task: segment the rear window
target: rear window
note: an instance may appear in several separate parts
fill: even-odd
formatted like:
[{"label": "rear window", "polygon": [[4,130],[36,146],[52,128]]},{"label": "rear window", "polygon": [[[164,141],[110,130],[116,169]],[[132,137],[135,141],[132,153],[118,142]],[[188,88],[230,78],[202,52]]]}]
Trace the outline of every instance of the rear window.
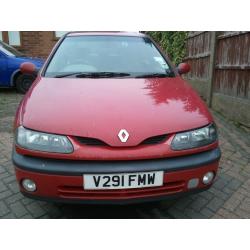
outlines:
[{"label": "rear window", "polygon": [[63,73],[67,73],[80,72],[84,73],[89,72],[118,72],[127,73],[133,76],[149,73],[165,73],[169,70],[169,66],[158,50],[149,38],[143,37],[113,36],[98,35],[96,36],[92,35],[90,36],[84,35],[86,36],[74,36],[65,38],[55,53],[48,65],[44,75],[48,77],[54,77]]}]

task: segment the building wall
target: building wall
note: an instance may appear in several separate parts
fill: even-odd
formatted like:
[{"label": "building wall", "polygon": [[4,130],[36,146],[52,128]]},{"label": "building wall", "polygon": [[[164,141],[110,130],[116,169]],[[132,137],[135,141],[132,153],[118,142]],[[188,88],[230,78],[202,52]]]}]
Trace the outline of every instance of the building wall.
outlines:
[{"label": "building wall", "polygon": [[[63,35],[64,32],[44,31],[1,31],[0,34],[0,40],[11,45],[28,56],[35,57],[46,58],[49,54],[56,43],[60,37],[56,37],[56,35]],[[13,37],[15,38],[13,41]]]},{"label": "building wall", "polygon": [[45,58],[48,56],[55,44],[58,40],[55,36],[55,32],[51,31],[21,31],[21,46],[17,49],[19,50],[25,54],[32,57],[38,57]]}]

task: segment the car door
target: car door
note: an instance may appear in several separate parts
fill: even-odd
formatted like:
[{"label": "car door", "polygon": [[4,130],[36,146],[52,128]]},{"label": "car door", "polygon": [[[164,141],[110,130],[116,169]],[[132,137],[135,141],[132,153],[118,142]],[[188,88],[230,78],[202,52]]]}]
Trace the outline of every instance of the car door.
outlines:
[{"label": "car door", "polygon": [[0,51],[0,86],[7,86],[8,84],[8,64],[7,60],[8,60],[7,56],[5,55]]}]

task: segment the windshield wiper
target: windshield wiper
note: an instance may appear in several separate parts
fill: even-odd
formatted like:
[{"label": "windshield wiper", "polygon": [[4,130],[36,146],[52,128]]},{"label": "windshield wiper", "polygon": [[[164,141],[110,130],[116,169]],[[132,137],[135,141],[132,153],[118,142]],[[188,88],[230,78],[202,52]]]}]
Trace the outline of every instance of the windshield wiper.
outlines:
[{"label": "windshield wiper", "polygon": [[175,76],[171,73],[146,73],[148,74],[144,74],[135,76],[135,78],[155,78],[153,77],[158,78],[171,77]]},{"label": "windshield wiper", "polygon": [[73,72],[71,73],[66,73],[53,76],[56,78],[62,78],[75,75],[81,74],[83,72]]},{"label": "windshield wiper", "polygon": [[113,77],[123,77],[130,76],[130,74],[129,73],[117,72],[72,72],[70,73],[60,74],[53,77],[58,78],[62,78],[72,76],[74,76],[78,78],[99,78],[106,77],[104,78]]},{"label": "windshield wiper", "polygon": [[117,72],[87,72],[85,73],[77,74],[76,77],[81,78],[99,78],[106,77],[104,78],[115,77],[123,77],[130,76],[130,74],[129,73]]},{"label": "windshield wiper", "polygon": [[[131,74],[122,72],[72,72],[70,73],[60,74],[53,77],[58,78],[62,78],[71,76],[75,76],[77,78],[105,78],[120,77],[124,77],[131,76]],[[148,73],[135,76],[135,78],[155,78],[174,77],[174,76],[173,72],[168,72],[164,73]]]}]

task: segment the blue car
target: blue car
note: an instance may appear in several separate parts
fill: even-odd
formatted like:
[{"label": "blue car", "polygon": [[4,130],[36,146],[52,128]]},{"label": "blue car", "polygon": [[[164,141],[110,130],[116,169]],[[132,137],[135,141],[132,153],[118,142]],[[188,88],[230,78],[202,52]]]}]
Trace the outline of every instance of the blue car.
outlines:
[{"label": "blue car", "polygon": [[28,90],[35,78],[35,76],[21,73],[20,69],[20,65],[25,62],[30,62],[34,64],[37,68],[39,70],[42,66],[44,62],[44,60],[37,58],[33,58],[27,57],[21,53],[11,46],[5,43],[0,41],[0,88],[3,87],[15,87],[20,93],[24,93]]}]

